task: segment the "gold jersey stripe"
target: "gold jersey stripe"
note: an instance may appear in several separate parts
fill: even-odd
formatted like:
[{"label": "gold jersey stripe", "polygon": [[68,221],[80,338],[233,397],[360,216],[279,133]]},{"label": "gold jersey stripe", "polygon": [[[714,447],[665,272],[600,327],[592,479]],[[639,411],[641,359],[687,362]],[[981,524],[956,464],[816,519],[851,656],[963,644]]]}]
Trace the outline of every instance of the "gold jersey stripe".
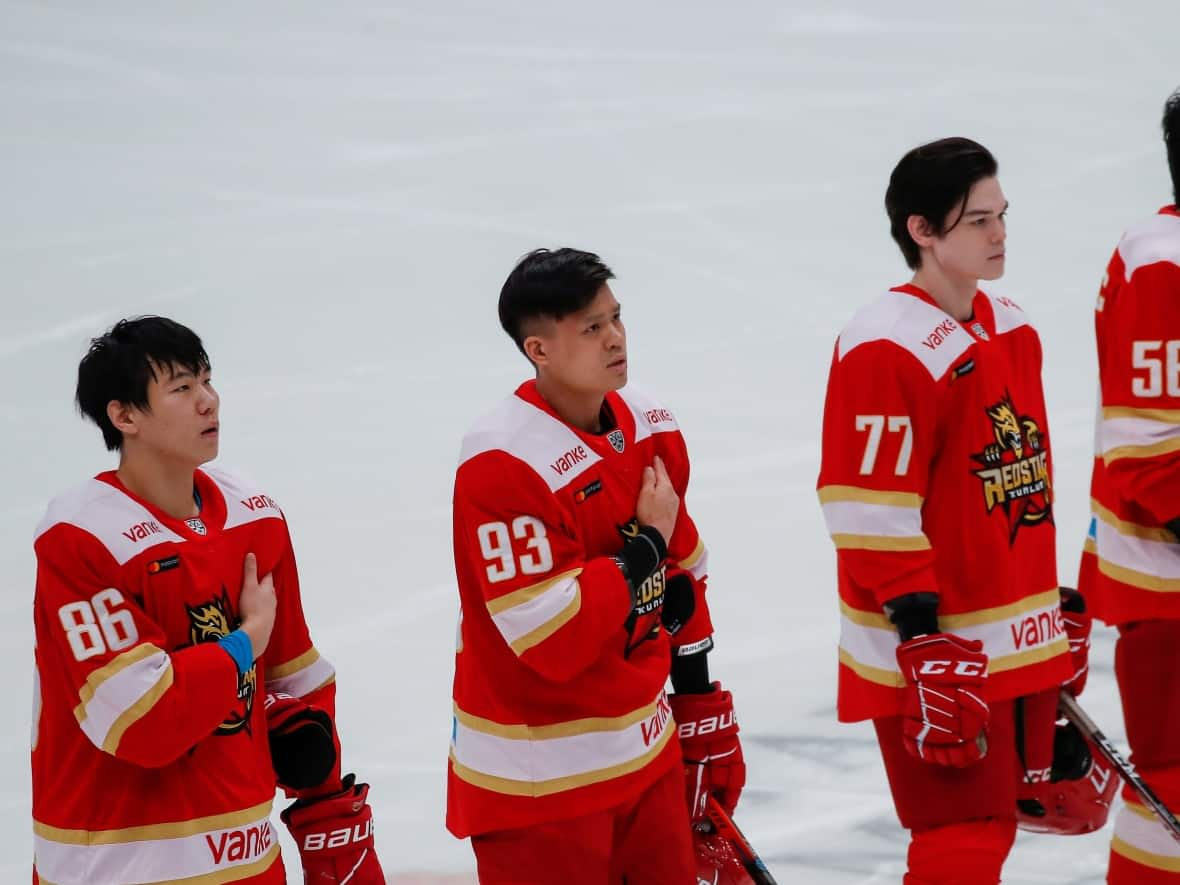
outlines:
[{"label": "gold jersey stripe", "polygon": [[1047,661],[1057,656],[1068,654],[1069,649],[1067,637],[1063,636],[1042,646],[1013,654],[990,659],[988,669],[988,675]]},{"label": "gold jersey stripe", "polygon": [[1102,453],[1104,464],[1109,467],[1113,462],[1124,459],[1141,459],[1163,454],[1169,454],[1180,450],[1180,436],[1147,445],[1128,445],[1115,447]]},{"label": "gold jersey stripe", "polygon": [[661,736],[647,752],[627,762],[594,771],[537,782],[509,779],[485,774],[474,770],[457,761],[452,750],[450,757],[452,768],[460,779],[481,788],[505,795],[535,797],[542,797],[618,778],[644,768],[664,749],[675,730],[674,723],[670,719]]},{"label": "gold jersey stripe", "polygon": [[531,726],[523,724],[504,724],[472,715],[454,705],[454,715],[458,721],[471,730],[490,735],[517,740],[544,740],[600,732],[612,732],[624,730],[639,722],[647,720],[656,714],[661,697],[642,707],[617,717],[592,717],[540,726]]},{"label": "gold jersey stripe", "polygon": [[125,732],[151,710],[169,688],[174,684],[174,670],[170,663],[167,669],[156,682],[131,706],[124,710],[111,726],[103,742],[102,750],[114,756]]},{"label": "gold jersey stripe", "polygon": [[1155,814],[1146,807],[1133,800],[1124,800],[1124,808],[1128,811],[1136,815],[1154,823],[1160,823]]},{"label": "gold jersey stripe", "polygon": [[1180,410],[1166,409],[1148,409],[1129,407],[1116,406],[1112,407],[1104,407],[1102,411],[1102,419],[1107,420],[1122,418],[1129,418],[1142,419],[1171,424],[1180,424]]},{"label": "gold jersey stripe", "polygon": [[1122,583],[1144,590],[1167,593],[1180,592],[1180,579],[1163,578],[1117,565],[1099,556],[1098,561],[1098,568],[1101,573]]},{"label": "gold jersey stripe", "polygon": [[100,686],[126,668],[154,655],[164,653],[162,649],[152,643],[143,643],[111,659],[107,664],[91,672],[79,692],[80,702],[73,711],[76,719],[80,724],[86,717],[85,707],[93,698]]},{"label": "gold jersey stripe", "polygon": [[1144,526],[1119,519],[1114,513],[1100,504],[1095,500],[1091,498],[1091,507],[1093,514],[1120,534],[1145,540],[1175,544],[1177,540],[1176,536],[1166,528]]},{"label": "gold jersey stripe", "polygon": [[1140,865],[1167,872],[1180,873],[1180,857],[1172,857],[1151,853],[1130,844],[1116,835],[1112,837],[1111,844],[1112,851]]},{"label": "gold jersey stripe", "polygon": [[286,677],[309,667],[319,660],[321,656],[317,649],[313,646],[305,652],[292,660],[265,668],[265,676],[269,679],[277,679]]},{"label": "gold jersey stripe", "polygon": [[1097,555],[1097,547],[1096,542],[1093,538],[1087,537],[1083,546],[1083,553]]},{"label": "gold jersey stripe", "polygon": [[905,686],[905,680],[903,674],[898,670],[887,670],[871,666],[858,661],[848,652],[841,647],[838,654],[840,663],[850,668],[859,676],[865,680],[889,687],[896,688],[901,688]]},{"label": "gold jersey stripe", "polygon": [[926,535],[908,536],[893,536],[871,535],[837,533],[831,536],[838,550],[859,550],[893,552],[913,552],[931,549],[930,543]]},{"label": "gold jersey stripe", "polygon": [[702,540],[698,539],[698,543],[690,555],[677,563],[678,567],[685,570],[690,570],[699,562],[705,551],[705,546]]},{"label": "gold jersey stripe", "polygon": [[119,829],[94,831],[58,828],[34,820],[34,833],[47,841],[76,845],[106,845],[179,838],[210,832],[241,827],[268,818],[273,805],[273,799],[246,809],[184,821],[148,825]]},{"label": "gold jersey stripe", "polygon": [[487,600],[486,606],[490,614],[494,616],[504,611],[529,602],[547,591],[557,584],[569,578],[576,578],[583,570],[579,567],[564,572],[537,584],[522,588],[491,600]]},{"label": "gold jersey stripe", "polygon": [[1059,588],[1053,588],[1006,605],[959,614],[940,614],[938,618],[940,627],[951,629],[1001,621],[1024,614],[1030,611],[1051,606],[1060,600]]},{"label": "gold jersey stripe", "polygon": [[820,488],[817,493],[821,503],[850,502],[884,505],[918,509],[923,506],[923,498],[915,493],[895,491],[881,491],[852,486],[833,485]]},{"label": "gold jersey stripe", "polygon": [[[951,629],[1002,621],[1030,611],[1049,606],[1059,600],[1059,590],[1051,589],[1007,605],[960,614],[938,614],[939,627]],[[894,626],[883,613],[856,609],[850,606],[841,598],[839,604],[842,615],[852,622],[865,627],[893,630]]]},{"label": "gold jersey stripe", "polygon": [[531,648],[543,642],[576,616],[580,610],[581,602],[581,589],[579,584],[575,584],[575,591],[574,596],[567,606],[546,622],[510,643],[510,648],[519,656]]}]

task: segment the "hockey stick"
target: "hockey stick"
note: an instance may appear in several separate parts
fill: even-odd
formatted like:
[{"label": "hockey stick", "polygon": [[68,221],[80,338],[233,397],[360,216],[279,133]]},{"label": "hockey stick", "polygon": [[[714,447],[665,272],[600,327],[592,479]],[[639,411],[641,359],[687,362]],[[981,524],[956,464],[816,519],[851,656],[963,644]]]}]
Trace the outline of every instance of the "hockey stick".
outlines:
[{"label": "hockey stick", "polygon": [[777,885],[776,881],[763,862],[731,818],[721,806],[715,796],[711,794],[708,797],[705,811],[716,833],[727,840],[734,847],[740,861],[756,885]]},{"label": "hockey stick", "polygon": [[1136,772],[1132,764],[1124,759],[1080,706],[1072,695],[1064,691],[1060,695],[1059,707],[1068,720],[1096,745],[1102,755],[1158,818],[1175,840],[1180,841],[1180,822]]}]

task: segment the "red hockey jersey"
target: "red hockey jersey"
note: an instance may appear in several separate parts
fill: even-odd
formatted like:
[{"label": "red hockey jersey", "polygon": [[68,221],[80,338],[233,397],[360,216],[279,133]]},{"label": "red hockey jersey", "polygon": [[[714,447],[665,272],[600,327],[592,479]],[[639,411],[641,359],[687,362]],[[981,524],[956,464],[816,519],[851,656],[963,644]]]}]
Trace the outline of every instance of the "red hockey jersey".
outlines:
[{"label": "red hockey jersey", "polygon": [[1096,616],[1111,625],[1144,619],[1180,619],[1180,542],[1164,525],[1180,516],[1180,214],[1171,206],[1126,232],[1110,260],[1097,302],[1095,322],[1100,378],[1100,399],[1091,490],[1092,520],[1080,567],[1079,586]]},{"label": "red hockey jersey", "polygon": [[[260,487],[218,469],[196,471],[194,482],[202,504],[198,519],[174,519],[123,488],[114,472],[104,473],[54,500],[36,533],[37,579],[34,603],[36,682],[32,759],[35,876],[45,885],[128,885],[132,883],[285,883],[277,836],[268,820],[275,792],[262,699],[263,686],[304,697],[333,712],[335,670],[313,648],[302,613],[298,578],[287,526],[277,505]],[[251,550],[258,558],[259,575],[273,574],[278,601],[276,624],[266,655],[243,677],[216,639],[236,628],[244,557]]]},{"label": "red hockey jersey", "polygon": [[[449,762],[447,826],[458,837],[581,815],[630,800],[680,760],[665,687],[670,667],[669,640],[655,617],[630,632],[624,626],[632,609],[627,585],[613,559],[636,526],[635,505],[644,469],[660,454],[683,504],[669,547],[669,564],[689,571],[697,586],[696,612],[675,639],[681,649],[707,648],[712,632],[704,596],[707,554],[683,502],[689,476],[688,456],[674,416],[660,404],[630,387],[605,398],[617,426],[603,435],[584,433],[561,420],[529,381],[473,427],[464,439],[454,492],[454,551],[461,607],[454,687],[454,719]],[[663,593],[663,568],[639,592]]]},{"label": "red hockey jersey", "polygon": [[839,336],[831,366],[823,424],[822,463],[817,487],[827,525],[836,547],[841,618],[838,715],[844,722],[900,714],[904,681],[896,663],[897,631],[883,613],[883,604],[903,594],[934,591],[939,595],[938,618],[942,630],[982,641],[989,658],[989,698],[1002,700],[1058,684],[1071,676],[1056,579],[1051,457],[1041,382],[1041,351],[1038,337],[1022,310],[1009,299],[976,292],[971,322],[959,323],[939,308],[928,294],[910,284],[886,292],[859,312]]}]

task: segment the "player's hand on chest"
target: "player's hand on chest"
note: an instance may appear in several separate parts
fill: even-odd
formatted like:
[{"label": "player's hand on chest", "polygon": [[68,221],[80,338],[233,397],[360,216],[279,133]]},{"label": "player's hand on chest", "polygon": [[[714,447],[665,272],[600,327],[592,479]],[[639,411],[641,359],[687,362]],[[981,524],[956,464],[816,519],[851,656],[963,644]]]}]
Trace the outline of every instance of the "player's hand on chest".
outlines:
[{"label": "player's hand on chest", "polygon": [[164,631],[170,651],[200,643],[214,641],[236,629],[240,623],[239,601],[245,553],[253,551],[258,558],[260,576],[271,573],[279,562],[280,546],[268,531],[248,533],[226,533],[203,542],[162,545],[141,563],[128,563],[135,568],[135,574],[129,576],[145,611]]}]

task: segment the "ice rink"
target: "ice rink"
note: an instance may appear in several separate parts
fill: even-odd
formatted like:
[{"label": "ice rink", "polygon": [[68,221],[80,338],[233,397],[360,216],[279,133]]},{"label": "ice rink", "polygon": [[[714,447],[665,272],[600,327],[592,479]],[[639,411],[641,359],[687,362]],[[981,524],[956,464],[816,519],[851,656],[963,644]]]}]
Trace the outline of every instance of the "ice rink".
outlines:
[{"label": "ice rink", "polygon": [[[888,172],[906,148],[938,136],[969,135],[994,150],[1010,206],[1007,275],[995,289],[1024,305],[1043,334],[1062,583],[1072,583],[1086,525],[1095,386],[1091,309],[1103,269],[1122,229],[1170,199],[1158,120],[1165,95],[1179,84],[1176,1],[952,3],[630,2],[257,2],[238,5],[0,1],[0,371],[3,375],[0,640],[7,706],[0,731],[0,882],[27,882],[32,850],[28,763],[33,581],[32,532],[50,496],[114,463],[72,410],[73,374],[89,338],[125,314],[166,313],[204,336],[222,399],[222,462],[263,479],[291,521],[315,643],[336,664],[346,767],[371,783],[380,857],[394,882],[473,880],[471,849],[443,829],[444,793],[457,598],[451,560],[450,488],[463,429],[529,373],[496,321],[495,298],[516,257],[541,244],[594,249],[613,267],[628,329],[631,381],[662,396],[678,415],[695,461],[688,503],[711,549],[710,599],[718,636],[711,669],[734,692],[750,777],[736,817],[781,883],[876,885],[900,882],[904,852],[870,727],[835,723],[837,613],[833,553],[814,494],[824,382],[835,335],[857,305],[908,277],[881,208]],[[1077,838],[1021,837],[1006,868],[1005,883],[1100,883],[1109,833]],[[1108,630],[1099,630],[1085,705],[1113,738],[1123,739]]]}]

